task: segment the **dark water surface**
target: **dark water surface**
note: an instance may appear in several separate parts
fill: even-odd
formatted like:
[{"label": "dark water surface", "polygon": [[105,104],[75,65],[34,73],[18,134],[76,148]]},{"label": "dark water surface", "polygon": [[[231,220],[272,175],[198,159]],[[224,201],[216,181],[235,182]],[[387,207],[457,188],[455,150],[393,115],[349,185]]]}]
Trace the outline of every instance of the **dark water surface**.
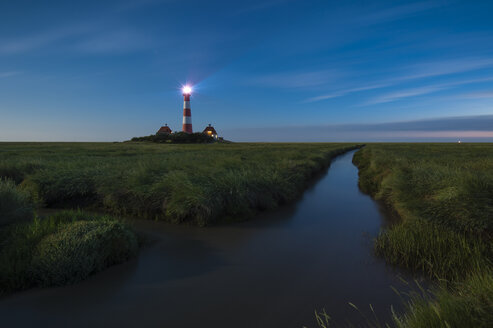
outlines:
[{"label": "dark water surface", "polygon": [[357,169],[351,162],[353,151],[334,160],[328,172],[309,189],[297,203],[271,212],[262,213],[254,221],[209,228],[176,226],[150,221],[135,221],[136,230],[147,233],[152,242],[142,248],[138,257],[132,261],[111,268],[81,283],[67,287],[30,290],[0,300],[0,327],[89,327],[93,326],[118,327],[300,327],[304,325],[315,328],[313,310],[323,308],[340,324],[350,321],[358,325],[365,321],[347,302],[355,303],[366,315],[371,302],[382,322],[390,320],[390,304],[400,305],[400,299],[389,286],[405,289],[397,274],[385,266],[384,262],[372,255],[371,239],[385,222],[374,200],[359,191],[357,184]]}]

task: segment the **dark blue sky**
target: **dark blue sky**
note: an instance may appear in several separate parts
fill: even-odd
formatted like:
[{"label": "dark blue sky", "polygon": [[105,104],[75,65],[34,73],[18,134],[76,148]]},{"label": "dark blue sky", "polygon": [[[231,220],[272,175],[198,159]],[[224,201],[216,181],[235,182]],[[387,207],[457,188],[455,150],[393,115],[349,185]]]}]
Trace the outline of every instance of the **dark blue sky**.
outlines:
[{"label": "dark blue sky", "polygon": [[[493,127],[470,125],[471,117],[477,116],[480,124],[483,115],[493,115],[493,1],[424,1],[420,2],[316,1],[275,0],[257,1],[175,1],[171,0],[119,1],[1,1],[0,9],[0,140],[96,140],[105,141],[129,139],[134,136],[152,134],[165,122],[175,129],[181,129],[182,102],[179,87],[186,82],[193,83],[192,118],[195,131],[212,122],[219,132],[231,140],[306,140],[302,133],[316,127],[342,132],[337,136],[320,133],[320,141],[351,140],[351,134],[342,128],[358,129],[359,124],[387,127],[378,123],[417,121],[437,122],[436,132],[429,123],[426,130],[382,131],[384,138],[399,140],[418,137],[424,140],[436,138],[493,138]],[[449,117],[467,116],[464,128],[458,123],[444,129]],[[377,131],[359,131],[358,140],[375,139]],[[285,134],[298,128],[301,133]]]}]

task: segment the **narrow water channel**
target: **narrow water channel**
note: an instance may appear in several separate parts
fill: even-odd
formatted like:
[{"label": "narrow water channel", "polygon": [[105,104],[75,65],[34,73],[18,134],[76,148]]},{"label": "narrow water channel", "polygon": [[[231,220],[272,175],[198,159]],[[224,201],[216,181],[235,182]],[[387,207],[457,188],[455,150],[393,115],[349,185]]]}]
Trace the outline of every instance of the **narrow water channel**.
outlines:
[{"label": "narrow water channel", "polygon": [[372,304],[381,322],[390,321],[390,304],[399,307],[400,300],[390,287],[405,288],[395,271],[388,268],[383,261],[374,257],[372,253],[371,239],[385,222],[376,202],[359,191],[357,169],[351,162],[354,151],[336,158],[327,173],[310,188],[297,203],[269,212],[263,213],[251,221],[231,225],[207,228],[176,226],[150,221],[135,221],[136,229],[147,234],[151,241],[134,260],[111,268],[81,283],[67,287],[30,290],[0,300],[1,325],[7,327],[127,327],[303,327],[315,327],[313,310],[324,308],[340,325],[349,322],[358,325],[366,321],[347,302],[355,303],[369,317],[369,304]]}]

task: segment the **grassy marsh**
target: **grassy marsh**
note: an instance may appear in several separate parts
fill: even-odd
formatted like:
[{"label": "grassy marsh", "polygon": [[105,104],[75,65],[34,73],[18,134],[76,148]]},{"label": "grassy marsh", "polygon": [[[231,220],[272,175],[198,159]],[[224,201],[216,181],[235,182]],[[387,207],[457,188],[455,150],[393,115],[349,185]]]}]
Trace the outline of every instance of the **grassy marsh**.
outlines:
[{"label": "grassy marsh", "polygon": [[492,237],[493,227],[493,144],[371,144],[356,153],[353,161],[359,168],[359,181],[361,189],[384,203],[400,216],[400,222],[381,232],[375,242],[376,253],[384,257],[388,263],[423,273],[440,282],[440,287],[433,291],[431,296],[415,295],[408,307],[408,311],[401,317],[396,315],[395,322],[398,327],[485,327],[492,323],[489,313],[493,313],[493,294],[491,270],[493,255]]},{"label": "grassy marsh", "polygon": [[267,209],[291,201],[300,195],[313,175],[329,165],[333,157],[354,147],[350,144],[230,144],[180,145],[142,143],[0,143],[0,177],[16,180],[21,189],[27,191],[46,207],[87,207],[100,209],[113,214],[163,220],[175,223],[187,222],[204,226],[219,220],[233,221],[246,218],[260,209]]}]

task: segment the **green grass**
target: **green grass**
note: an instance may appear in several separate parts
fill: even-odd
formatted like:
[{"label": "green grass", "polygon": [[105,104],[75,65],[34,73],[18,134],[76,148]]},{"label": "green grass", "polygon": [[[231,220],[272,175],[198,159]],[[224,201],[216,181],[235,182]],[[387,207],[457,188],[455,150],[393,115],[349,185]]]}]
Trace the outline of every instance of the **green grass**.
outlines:
[{"label": "green grass", "polygon": [[493,144],[372,144],[357,152],[353,160],[360,170],[360,188],[384,203],[401,218],[398,222],[380,233],[375,242],[376,253],[384,257],[389,263],[425,274],[441,283],[431,297],[414,296],[405,314],[394,317],[398,327],[485,327],[492,322],[493,277],[491,273],[493,254]]},{"label": "green grass", "polygon": [[117,221],[109,219],[94,221],[78,221],[64,227],[55,233],[44,237],[35,248],[31,265],[32,269],[31,276],[38,286],[51,286],[77,282],[84,279],[91,274],[102,270],[111,265],[123,262],[135,254],[138,247],[136,237],[128,228]]},{"label": "green grass", "polygon": [[479,239],[473,238],[462,232],[456,232],[446,227],[442,227],[429,221],[417,218],[407,220],[381,233],[375,242],[376,253],[385,257],[389,263],[410,269],[416,272],[421,272],[438,280],[457,281],[466,277],[471,272],[489,266],[488,254],[489,250],[486,243]]},{"label": "green grass", "polygon": [[493,144],[373,144],[358,152],[354,157],[354,161],[360,169],[360,186],[364,191],[385,202],[394,209],[404,218],[411,215],[429,220],[457,231],[469,232],[478,235],[489,234],[493,233]]},{"label": "green grass", "polygon": [[457,284],[453,287],[448,289],[444,288],[439,289],[432,293],[414,294],[410,302],[407,306],[407,312],[403,315],[394,315],[395,326],[399,328],[412,328],[416,327],[437,328],[467,327],[482,328],[492,327],[493,319],[493,274],[490,272],[480,272]]},{"label": "green grass", "polygon": [[33,202],[29,193],[17,187],[14,180],[0,179],[0,226],[32,219],[35,205]]},{"label": "green grass", "polygon": [[137,238],[129,227],[113,218],[106,216],[91,215],[78,211],[63,211],[59,213],[43,219],[36,218],[28,223],[17,223],[0,230],[0,295],[36,286],[55,286],[73,283],[78,281],[113,264],[122,262],[137,253]]},{"label": "green grass", "polygon": [[296,199],[303,191],[312,176],[329,165],[331,158],[355,146],[350,144],[218,144],[186,145],[138,143],[0,143],[0,174],[16,179],[22,189],[28,191],[41,203],[48,207],[76,207],[93,208],[114,214],[162,220],[177,223],[184,222],[201,225],[206,225],[219,221],[235,221],[247,218],[258,210],[270,208]]}]

